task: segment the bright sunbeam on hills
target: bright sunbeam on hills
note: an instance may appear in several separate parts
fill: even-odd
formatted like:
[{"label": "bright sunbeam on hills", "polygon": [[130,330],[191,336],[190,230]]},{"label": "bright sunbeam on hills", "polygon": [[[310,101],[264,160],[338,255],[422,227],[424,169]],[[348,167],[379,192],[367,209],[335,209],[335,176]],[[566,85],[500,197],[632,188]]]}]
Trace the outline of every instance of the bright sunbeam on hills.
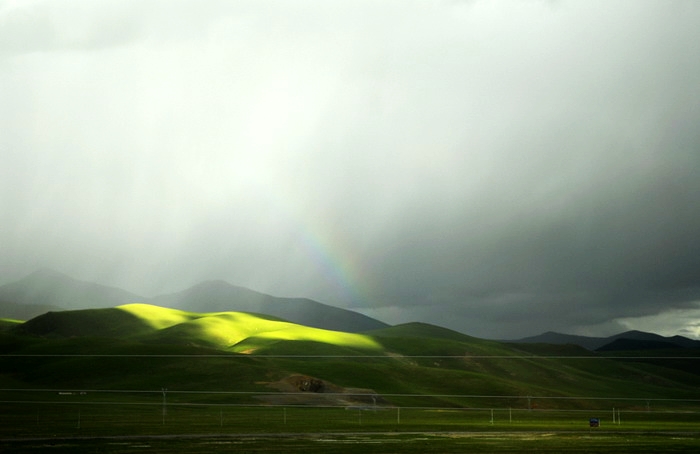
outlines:
[{"label": "bright sunbeam on hills", "polygon": [[[366,350],[380,350],[382,346],[369,336],[314,328],[274,319],[261,315],[239,312],[194,313],[145,304],[128,304],[116,308],[135,316],[155,330],[146,336],[164,342],[193,343],[203,343],[218,348],[241,352],[251,353],[263,346],[269,346],[279,342],[290,341],[308,341],[344,347],[356,348]],[[245,348],[236,346],[245,342]]]}]

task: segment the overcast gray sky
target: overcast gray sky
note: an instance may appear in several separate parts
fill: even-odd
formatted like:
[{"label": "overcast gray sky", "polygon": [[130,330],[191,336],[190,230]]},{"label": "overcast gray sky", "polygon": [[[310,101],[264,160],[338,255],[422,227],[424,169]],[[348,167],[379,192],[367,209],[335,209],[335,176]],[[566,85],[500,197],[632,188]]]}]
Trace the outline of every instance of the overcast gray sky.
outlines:
[{"label": "overcast gray sky", "polygon": [[148,296],[181,290],[203,280],[218,279],[278,296],[301,296],[356,310],[390,323],[426,321],[481,337],[514,338],[550,330],[589,335],[608,335],[631,328],[697,337],[700,333],[700,4],[696,1],[266,1],[0,1],[0,283],[8,283],[42,267]]}]

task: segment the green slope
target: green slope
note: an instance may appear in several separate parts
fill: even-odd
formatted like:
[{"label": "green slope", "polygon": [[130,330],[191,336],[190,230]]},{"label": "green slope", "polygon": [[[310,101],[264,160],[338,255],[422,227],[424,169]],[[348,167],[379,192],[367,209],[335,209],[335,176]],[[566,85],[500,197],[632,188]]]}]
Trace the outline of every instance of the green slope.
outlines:
[{"label": "green slope", "polygon": [[126,311],[116,308],[107,309],[90,309],[71,311],[49,312],[34,318],[17,327],[15,331],[21,334],[26,334],[48,338],[77,337],[83,337],[87,336],[123,338],[136,336],[152,331],[151,326],[144,320]]},{"label": "green slope", "polygon": [[[172,389],[210,391],[237,390],[267,393],[271,385],[295,374],[313,377],[338,387],[368,389],[387,396],[384,402],[396,405],[445,406],[526,405],[524,396],[537,396],[540,408],[586,408],[599,403],[589,398],[639,398],[687,399],[696,397],[697,374],[668,367],[660,359],[652,363],[615,359],[574,347],[537,344],[517,345],[479,339],[427,324],[407,324],[358,334],[312,328],[257,314],[234,312],[196,313],[142,304],[131,304],[115,308],[49,313],[0,332],[0,352],[18,355],[83,355],[79,356],[15,356],[3,358],[0,368],[0,384],[5,387],[99,389]],[[196,399],[214,399],[203,394]]]},{"label": "green slope", "polygon": [[379,345],[366,335],[333,331],[299,325],[263,315],[237,312],[195,313],[163,308],[144,304],[131,304],[117,308],[139,318],[157,330],[149,336],[144,336],[143,340],[156,342],[197,345],[202,345],[220,349],[251,353],[261,348],[282,341],[309,341],[338,346],[351,346],[364,349],[378,349]]},{"label": "green slope", "polygon": [[381,347],[367,335],[326,330],[299,325],[264,315],[235,312],[196,313],[145,304],[130,304],[108,309],[93,309],[47,313],[17,326],[16,333],[52,338],[85,337],[103,337],[138,341],[148,344],[198,345],[216,349],[250,353],[281,341],[309,341],[317,343],[370,350],[377,350]]},{"label": "green slope", "polygon": [[444,339],[458,341],[474,341],[478,339],[446,328],[425,323],[413,322],[365,332],[367,334],[384,337],[421,338]]},{"label": "green slope", "polygon": [[21,320],[12,319],[4,318],[0,318],[0,331],[4,331],[9,330],[15,328],[23,323]]}]

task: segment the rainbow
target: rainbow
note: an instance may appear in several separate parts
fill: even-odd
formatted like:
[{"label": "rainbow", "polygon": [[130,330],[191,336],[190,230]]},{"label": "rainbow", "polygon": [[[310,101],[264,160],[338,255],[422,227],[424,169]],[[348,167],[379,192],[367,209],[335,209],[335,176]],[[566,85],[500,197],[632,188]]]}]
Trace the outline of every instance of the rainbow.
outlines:
[{"label": "rainbow", "polygon": [[350,248],[351,242],[343,238],[340,231],[332,231],[326,224],[321,222],[321,217],[316,213],[311,213],[290,197],[285,197],[283,201],[280,194],[289,194],[290,192],[271,193],[271,187],[264,191],[266,200],[286,222],[292,226],[293,238],[301,249],[324,277],[326,281],[334,286],[342,300],[354,307],[362,307],[366,301],[366,293],[362,289],[361,283],[366,282],[358,255]]},{"label": "rainbow", "polygon": [[360,288],[360,283],[365,282],[362,275],[358,257],[346,246],[351,243],[340,238],[337,231],[333,237],[319,227],[312,227],[308,224],[298,223],[295,235],[303,249],[328,282],[332,283],[340,293],[342,298],[354,307],[362,306],[365,299],[364,294]]}]

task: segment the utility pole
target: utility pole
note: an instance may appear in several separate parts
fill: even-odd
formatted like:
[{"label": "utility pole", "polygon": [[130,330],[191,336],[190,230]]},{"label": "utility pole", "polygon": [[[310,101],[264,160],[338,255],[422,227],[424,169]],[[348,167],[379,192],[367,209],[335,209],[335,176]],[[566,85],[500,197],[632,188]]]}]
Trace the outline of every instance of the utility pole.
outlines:
[{"label": "utility pole", "polygon": [[165,422],[165,418],[167,413],[167,388],[162,387],[164,388],[161,389],[163,398],[162,417],[162,423],[164,426]]}]

